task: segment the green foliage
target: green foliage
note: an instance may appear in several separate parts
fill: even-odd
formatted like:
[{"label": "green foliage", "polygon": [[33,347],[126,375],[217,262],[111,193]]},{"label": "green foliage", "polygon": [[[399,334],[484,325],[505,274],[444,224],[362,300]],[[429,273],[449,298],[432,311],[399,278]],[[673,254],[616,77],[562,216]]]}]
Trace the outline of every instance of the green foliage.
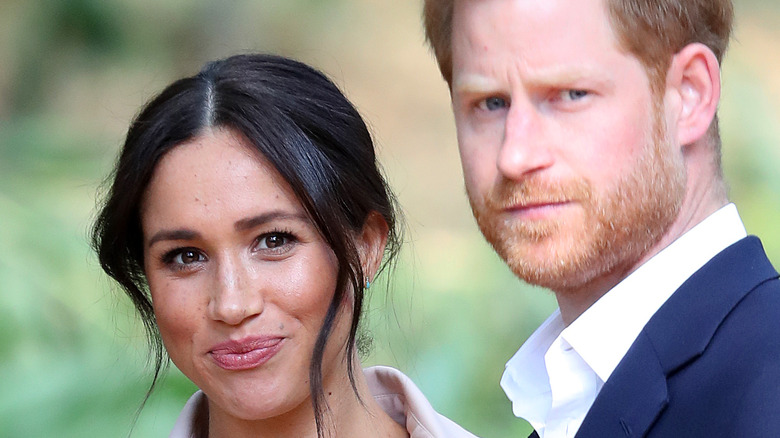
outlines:
[{"label": "green foliage", "polygon": [[[374,352],[364,363],[397,365],[411,376],[442,412],[484,437],[527,436],[529,425],[515,418],[498,384],[505,362],[556,305],[551,294],[519,283],[485,244],[471,220],[462,190],[446,92],[423,45],[415,2],[294,0],[276,2],[183,0],[125,2],[92,0],[45,1],[6,0],[0,7],[0,187],[0,367],[4,389],[0,393],[0,435],[12,437],[84,437],[127,436],[150,381],[143,330],[128,302],[100,272],[87,240],[98,184],[107,173],[131,116],[148,97],[173,78],[196,70],[206,60],[248,50],[276,52],[302,59],[329,71],[367,116],[381,145],[383,161],[410,219],[410,241],[386,295],[382,283],[372,286],[367,328],[374,336]],[[777,93],[780,83],[757,67],[774,60],[766,52],[750,53],[748,37],[755,28],[776,48],[780,32],[761,28],[762,23],[775,23],[780,11],[758,1],[763,18],[756,22],[746,21],[738,28],[743,36],[728,59],[721,116],[726,174],[749,231],[762,237],[772,260],[780,263],[780,202]],[[141,414],[133,432],[134,437],[166,436],[185,400],[196,388],[173,367]]]}]

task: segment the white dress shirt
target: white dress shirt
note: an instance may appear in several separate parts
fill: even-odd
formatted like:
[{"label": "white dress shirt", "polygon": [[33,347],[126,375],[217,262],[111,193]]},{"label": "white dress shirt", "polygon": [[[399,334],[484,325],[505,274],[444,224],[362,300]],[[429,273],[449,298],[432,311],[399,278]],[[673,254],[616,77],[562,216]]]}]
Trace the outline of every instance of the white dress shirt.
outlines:
[{"label": "white dress shirt", "polygon": [[575,435],[599,392],[650,318],[689,277],[721,251],[747,235],[734,203],[728,204],[709,216],[641,266],[609,291],[566,328],[558,309],[539,327],[508,362],[500,384],[513,405],[514,414],[527,420],[542,438],[569,438]]}]

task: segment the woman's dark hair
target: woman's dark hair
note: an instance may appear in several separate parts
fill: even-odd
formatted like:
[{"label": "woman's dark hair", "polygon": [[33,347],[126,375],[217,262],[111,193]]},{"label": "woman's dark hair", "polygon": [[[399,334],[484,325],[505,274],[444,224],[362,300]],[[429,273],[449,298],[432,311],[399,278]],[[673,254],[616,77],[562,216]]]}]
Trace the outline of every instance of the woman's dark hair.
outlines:
[{"label": "woman's dark hair", "polygon": [[[400,247],[400,237],[396,222],[395,200],[379,170],[371,136],[359,113],[334,84],[322,73],[300,62],[273,55],[239,55],[207,64],[197,75],[176,81],[149,102],[131,124],[115,168],[108,180],[109,187],[92,232],[92,243],[104,271],[120,284],[141,316],[148,335],[153,358],[154,374],[147,400],[168,360],[157,327],[144,269],[140,207],[143,196],[158,162],[172,148],[197,136],[209,128],[227,128],[241,134],[279,173],[289,185],[338,260],[336,287],[313,350],[310,371],[310,388],[318,435],[324,435],[323,414],[327,407],[323,392],[321,366],[324,350],[345,294],[354,290],[352,318],[346,357],[352,358],[363,303],[365,278],[354,239],[372,212],[378,212],[388,224],[389,232],[382,269],[392,262]],[[347,360],[348,374],[355,389],[353,361]]]}]

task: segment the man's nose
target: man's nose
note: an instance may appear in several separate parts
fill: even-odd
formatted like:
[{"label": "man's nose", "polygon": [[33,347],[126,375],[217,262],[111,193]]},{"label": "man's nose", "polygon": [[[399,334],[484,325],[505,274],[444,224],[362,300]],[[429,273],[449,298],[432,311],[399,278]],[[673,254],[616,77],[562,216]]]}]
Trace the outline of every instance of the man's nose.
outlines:
[{"label": "man's nose", "polygon": [[242,259],[238,256],[220,258],[214,277],[208,309],[209,316],[214,320],[223,322],[230,325],[238,325],[248,318],[262,313],[264,306],[264,299],[262,285],[252,273],[247,261]]},{"label": "man's nose", "polygon": [[554,160],[553,152],[550,148],[550,135],[545,126],[544,117],[532,103],[514,100],[506,115],[502,143],[498,155],[496,164],[499,171],[507,180],[521,180],[533,173],[543,170],[551,166]]}]

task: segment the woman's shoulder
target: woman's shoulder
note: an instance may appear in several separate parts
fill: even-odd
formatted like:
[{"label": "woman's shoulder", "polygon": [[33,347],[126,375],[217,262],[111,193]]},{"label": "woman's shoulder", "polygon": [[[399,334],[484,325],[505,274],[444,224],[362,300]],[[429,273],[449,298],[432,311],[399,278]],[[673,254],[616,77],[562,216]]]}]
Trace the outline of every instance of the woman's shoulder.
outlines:
[{"label": "woman's shoulder", "polygon": [[401,425],[406,427],[412,438],[475,438],[475,436],[444,416],[435,411],[427,399],[411,379],[398,370],[390,367],[382,366],[374,366],[363,370],[367,382],[371,393],[376,401],[388,415]]},{"label": "woman's shoulder", "polygon": [[198,390],[189,399],[179,415],[169,438],[198,438],[202,435],[198,431],[207,430],[202,427],[207,424],[208,416],[207,400],[205,395],[202,391]]},{"label": "woman's shoulder", "polygon": [[[412,438],[477,438],[449,419],[435,411],[427,399],[411,379],[395,368],[383,366],[375,366],[363,370],[367,382],[372,396],[384,411],[394,420],[406,428]],[[206,395],[201,391],[197,391],[189,399],[182,410],[169,437],[174,438],[199,438],[198,430],[204,430],[201,426],[208,417]]]}]

